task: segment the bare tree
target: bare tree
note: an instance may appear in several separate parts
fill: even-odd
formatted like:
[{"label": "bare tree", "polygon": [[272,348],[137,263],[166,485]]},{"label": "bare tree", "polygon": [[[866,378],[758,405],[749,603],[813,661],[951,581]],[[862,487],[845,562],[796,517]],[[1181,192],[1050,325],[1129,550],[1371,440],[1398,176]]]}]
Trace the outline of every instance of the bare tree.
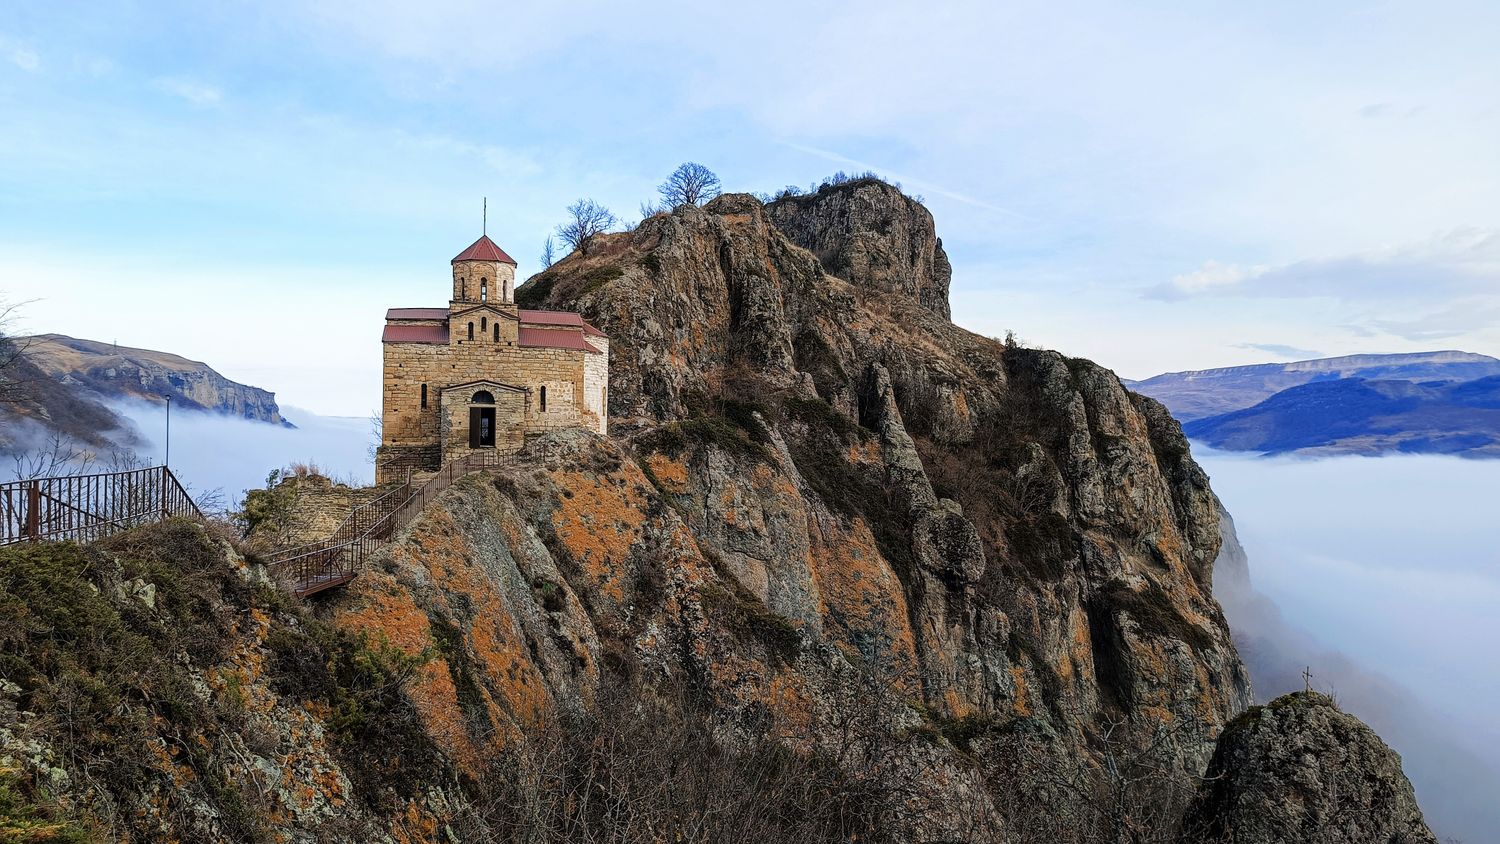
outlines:
[{"label": "bare tree", "polygon": [[586,253],[595,236],[606,232],[616,224],[616,218],[608,209],[591,199],[582,198],[568,207],[569,221],[557,227],[557,234],[570,248],[580,250]]},{"label": "bare tree", "polygon": [[83,445],[59,432],[51,432],[47,438],[30,450],[12,455],[12,478],[20,480],[29,480],[50,477],[60,477],[87,474],[95,465],[98,458],[97,454]]},{"label": "bare tree", "polygon": [[54,431],[29,450],[11,455],[11,474],[14,479],[25,480],[55,477],[73,477],[98,471],[111,472],[126,472],[147,468],[148,462],[134,450],[116,447],[103,454],[87,445],[63,433]]},{"label": "bare tree", "polygon": [[540,258],[540,263],[544,269],[549,268],[555,263],[555,246],[553,238],[549,235],[545,240],[542,252]]},{"label": "bare tree", "polygon": [[679,166],[657,189],[668,208],[674,208],[684,205],[697,205],[712,199],[721,193],[721,184],[717,175],[703,165],[692,162],[688,162]]},{"label": "bare tree", "polygon": [[19,375],[29,343],[29,338],[17,338],[12,336],[19,306],[0,302],[0,403],[17,403],[26,398],[25,380]]},{"label": "bare tree", "polygon": [[379,412],[372,410],[369,416],[369,433],[371,438],[367,446],[367,460],[372,463],[377,463],[378,450],[383,441],[383,418]]}]

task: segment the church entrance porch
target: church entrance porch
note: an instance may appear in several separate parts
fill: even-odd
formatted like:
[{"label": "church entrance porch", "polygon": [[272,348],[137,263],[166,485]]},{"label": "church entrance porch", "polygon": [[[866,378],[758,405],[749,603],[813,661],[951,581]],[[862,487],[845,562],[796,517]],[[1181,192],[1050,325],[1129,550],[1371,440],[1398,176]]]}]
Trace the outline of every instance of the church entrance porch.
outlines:
[{"label": "church entrance porch", "polygon": [[525,388],[491,381],[473,381],[446,387],[441,390],[441,438],[443,463],[476,451],[514,452],[523,446],[528,396]]}]

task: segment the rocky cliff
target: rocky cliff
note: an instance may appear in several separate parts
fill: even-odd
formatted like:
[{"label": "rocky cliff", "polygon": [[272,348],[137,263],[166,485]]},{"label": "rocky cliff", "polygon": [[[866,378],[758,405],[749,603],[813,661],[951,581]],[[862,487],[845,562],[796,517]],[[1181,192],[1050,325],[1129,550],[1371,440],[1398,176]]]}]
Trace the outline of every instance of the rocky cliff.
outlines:
[{"label": "rocky cliff", "polygon": [[1191,815],[1193,823],[1201,822],[1209,839],[1256,844],[1282,844],[1286,842],[1324,842],[1334,844],[1436,844],[1436,839],[1425,823],[1398,756],[1367,726],[1339,709],[1331,698],[1314,692],[1285,695],[1264,706],[1255,706],[1228,725],[1205,777],[1208,783]]},{"label": "rocky cliff", "polygon": [[[580,310],[612,336],[611,437],[565,430],[529,440],[522,469],[462,478],[346,588],[300,608],[257,583],[257,567],[228,548],[172,534],[200,570],[186,596],[165,602],[164,537],[125,539],[104,556],[5,567],[21,605],[44,599],[49,576],[127,630],[192,629],[202,640],[164,640],[162,669],[99,705],[126,713],[148,749],[134,781],[63,762],[89,758],[55,730],[31,729],[26,766],[64,772],[55,793],[126,841],[158,836],[387,841],[1175,841],[1225,726],[1250,703],[1249,684],[1210,586],[1221,539],[1219,506],[1170,414],[1091,362],[1001,344],[956,328],[915,289],[867,274],[841,279],[783,232],[826,232],[832,255],[876,243],[882,221],[912,217],[912,202],[887,185],[858,186],[866,211],[842,217],[845,199],[817,195],[771,210],[745,194],[657,215],[568,257],[521,288],[533,303]],[[0,643],[31,669],[3,663],[13,709],[33,721],[118,659],[97,658],[79,677],[40,657],[48,638],[16,634]]]},{"label": "rocky cliff", "polygon": [[807,194],[786,194],[766,206],[766,214],[790,241],[814,253],[828,273],[857,285],[902,293],[945,319],[951,315],[948,298],[952,269],[936,231],[932,215],[923,205],[875,178],[859,178],[825,185],[823,189]]},{"label": "rocky cliff", "polygon": [[290,425],[281,416],[273,393],[227,379],[206,364],[167,353],[69,337],[57,334],[47,334],[25,339],[26,354],[30,361],[49,377],[84,394],[106,399],[133,398],[156,402],[169,394],[180,408],[200,410],[277,424]]}]

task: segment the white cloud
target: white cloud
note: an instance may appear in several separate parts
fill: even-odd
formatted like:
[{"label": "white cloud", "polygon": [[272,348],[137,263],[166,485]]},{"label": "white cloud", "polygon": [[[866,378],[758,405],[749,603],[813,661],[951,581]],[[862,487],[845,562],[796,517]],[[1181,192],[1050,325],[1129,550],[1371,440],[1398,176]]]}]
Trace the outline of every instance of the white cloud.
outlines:
[{"label": "white cloud", "polygon": [[219,104],[223,97],[222,91],[214,86],[184,77],[162,77],[154,81],[157,89],[199,106],[210,106]]},{"label": "white cloud", "polygon": [[1500,231],[1468,227],[1445,232],[1423,241],[1397,247],[1387,246],[1356,254],[1303,260],[1278,266],[1237,266],[1209,260],[1199,270],[1175,276],[1171,281],[1144,289],[1145,298],[1175,301],[1204,295],[1288,298],[1326,297],[1350,303],[1374,303],[1411,300],[1440,301],[1464,294],[1482,294],[1500,290]]},{"label": "white cloud", "polygon": [[1266,273],[1271,268],[1264,266],[1252,266],[1248,267],[1222,263],[1209,259],[1197,270],[1175,276],[1170,282],[1149,289],[1146,293],[1147,297],[1168,300],[1176,300],[1195,295],[1237,287]]},{"label": "white cloud", "polygon": [[28,72],[37,72],[40,68],[40,56],[34,51],[23,48],[17,48],[10,51],[8,57],[11,62],[18,67]]},{"label": "white cloud", "polygon": [[1264,352],[1282,357],[1293,359],[1313,359],[1325,356],[1320,351],[1283,344],[1269,343],[1237,343],[1235,348],[1245,349]]},{"label": "white cloud", "polygon": [[1411,340],[1421,342],[1461,337],[1485,330],[1500,327],[1500,297],[1473,297],[1457,301],[1419,315],[1407,318],[1374,320],[1372,324],[1384,332]]}]

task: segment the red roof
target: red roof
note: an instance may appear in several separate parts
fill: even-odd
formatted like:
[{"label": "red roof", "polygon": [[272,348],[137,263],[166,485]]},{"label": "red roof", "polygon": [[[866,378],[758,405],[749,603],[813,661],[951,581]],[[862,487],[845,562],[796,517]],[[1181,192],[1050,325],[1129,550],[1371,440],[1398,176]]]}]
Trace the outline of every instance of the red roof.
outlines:
[{"label": "red roof", "polygon": [[[518,345],[522,347],[549,348],[583,351],[589,353],[601,353],[599,349],[587,342],[582,332],[570,329],[546,329],[522,327],[518,329]],[[416,343],[446,345],[449,339],[448,327],[444,325],[386,325],[383,330],[382,343]]]},{"label": "red roof", "polygon": [[451,263],[456,263],[464,261],[496,261],[513,265],[517,263],[486,235],[482,235],[479,239],[453,259]]},{"label": "red roof", "polygon": [[523,347],[533,347],[554,348],[583,351],[591,353],[600,353],[598,349],[588,343],[580,332],[569,330],[543,329],[520,327],[518,337],[519,345]]},{"label": "red roof", "polygon": [[449,312],[447,308],[393,308],[387,310],[386,319],[421,320],[447,320]]},{"label": "red roof", "polygon": [[548,325],[582,326],[586,335],[593,336],[605,336],[603,332],[585,321],[579,313],[539,310],[520,309],[519,313],[521,322]]},{"label": "red roof", "polygon": [[382,343],[415,343],[438,344],[446,345],[448,341],[448,331],[446,326],[406,325],[386,325],[382,337]]}]

